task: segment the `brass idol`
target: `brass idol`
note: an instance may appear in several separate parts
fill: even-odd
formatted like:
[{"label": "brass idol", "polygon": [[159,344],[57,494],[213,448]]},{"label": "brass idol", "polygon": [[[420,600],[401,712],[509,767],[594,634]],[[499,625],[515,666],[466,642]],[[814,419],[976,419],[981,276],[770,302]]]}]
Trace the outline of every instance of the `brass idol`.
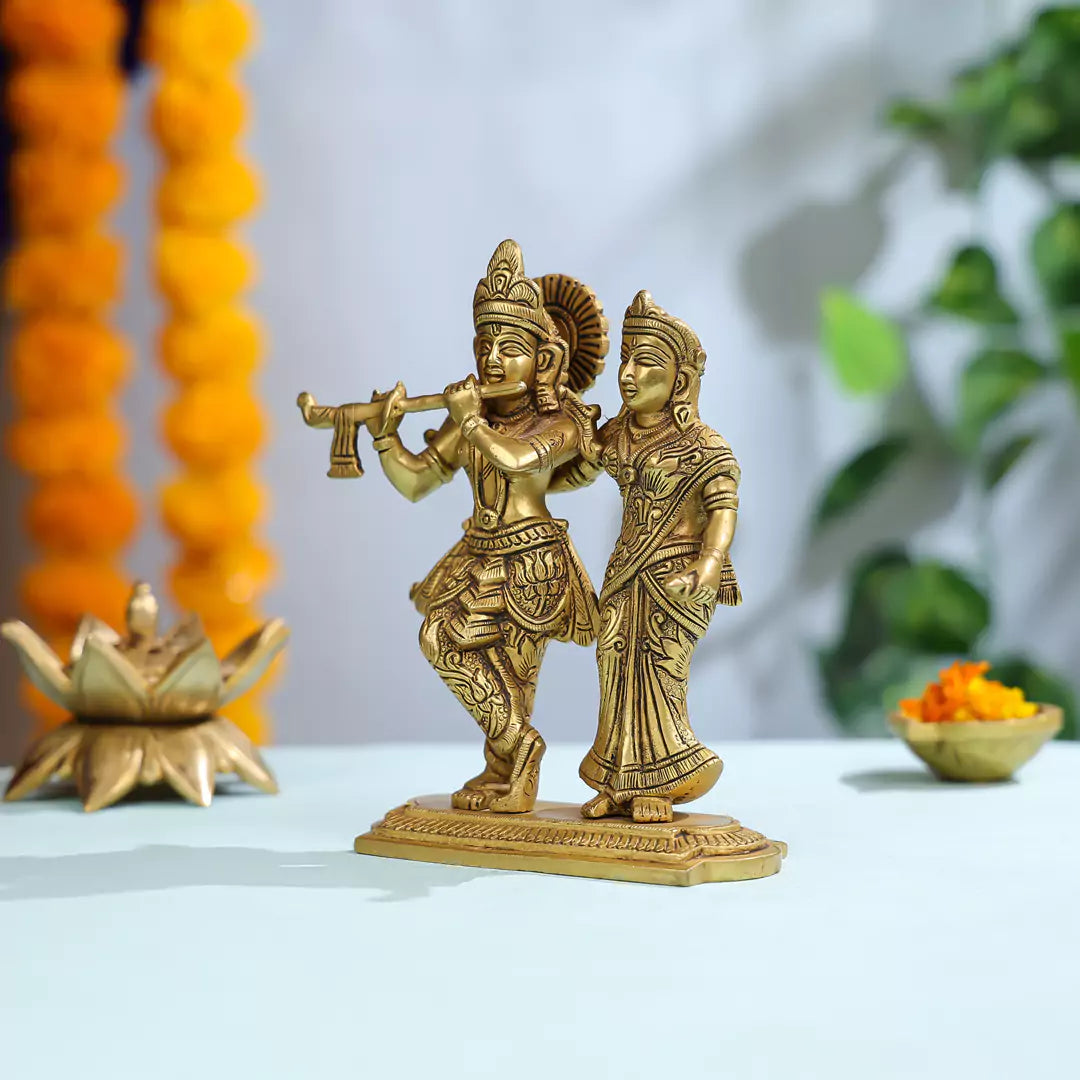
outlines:
[{"label": "brass idol", "polygon": [[[484,735],[484,767],[451,795],[417,798],[390,812],[354,843],[361,854],[672,884],[762,877],[778,871],[785,848],[729,818],[677,812],[674,807],[706,793],[719,778],[723,763],[692,733],[685,699],[691,656],[716,607],[741,601],[729,551],[735,530],[740,472],[729,447],[698,417],[698,390],[706,356],[694,332],[640,292],[626,312],[619,379],[624,408],[598,430],[599,410],[581,398],[601,371],[608,346],[607,321],[593,290],[567,275],[527,278],[518,244],[506,239],[495,251],[474,293],[475,375],[448,386],[443,394],[409,399],[402,384],[369,402],[326,409],[303,393],[298,402],[308,425],[334,428],[331,476],[361,476],[355,445],[359,424],[367,425],[386,478],[410,502],[421,499],[463,471],[472,489],[472,512],[461,537],[409,594],[423,619],[419,638],[425,658]],[[551,640],[596,646],[600,680],[598,733],[579,773],[596,794],[583,807],[536,802],[545,742],[531,720],[542,658]],[[618,482],[624,505],[623,525],[598,599],[563,522],[549,515],[546,494],[586,486],[605,471]],[[449,415],[418,453],[406,449],[397,431],[404,413],[441,406]]]}]

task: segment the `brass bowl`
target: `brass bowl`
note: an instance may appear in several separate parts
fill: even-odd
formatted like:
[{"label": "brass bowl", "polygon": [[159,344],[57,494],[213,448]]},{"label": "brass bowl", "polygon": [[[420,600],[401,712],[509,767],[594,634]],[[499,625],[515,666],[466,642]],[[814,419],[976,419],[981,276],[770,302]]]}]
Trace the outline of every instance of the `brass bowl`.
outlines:
[{"label": "brass bowl", "polygon": [[1007,780],[1040,749],[1043,744],[1061,730],[1063,719],[1061,707],[1043,704],[1031,717],[986,721],[926,722],[912,719],[894,711],[889,718],[890,726],[939,778],[952,781],[990,782]]}]

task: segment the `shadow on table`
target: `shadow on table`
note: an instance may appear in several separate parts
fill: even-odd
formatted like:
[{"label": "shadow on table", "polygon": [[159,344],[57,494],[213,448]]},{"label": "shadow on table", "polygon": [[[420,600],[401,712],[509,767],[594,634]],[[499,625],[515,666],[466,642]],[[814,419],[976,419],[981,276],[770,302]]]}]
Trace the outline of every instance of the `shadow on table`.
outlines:
[{"label": "shadow on table", "polygon": [[995,787],[1017,782],[1012,780],[989,784],[951,782],[939,779],[929,772],[921,769],[905,769],[903,770],[871,770],[849,773],[841,777],[841,781],[861,793],[884,791],[915,790],[937,789],[942,790],[955,790],[962,787],[969,788]]},{"label": "shadow on table", "polygon": [[198,886],[277,887],[311,889],[353,889],[377,892],[371,899],[378,902],[409,900],[426,897],[436,889],[456,886],[497,871],[359,856],[349,851],[285,852],[235,847],[205,848],[174,845],[153,845],[122,851],[44,857],[28,856],[0,857],[0,902],[39,899],[77,898]]}]

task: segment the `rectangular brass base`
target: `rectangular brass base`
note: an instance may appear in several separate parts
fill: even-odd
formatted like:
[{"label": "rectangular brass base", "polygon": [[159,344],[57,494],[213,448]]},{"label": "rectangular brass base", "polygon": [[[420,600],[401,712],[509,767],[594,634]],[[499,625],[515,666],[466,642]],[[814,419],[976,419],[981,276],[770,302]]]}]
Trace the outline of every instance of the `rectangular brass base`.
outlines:
[{"label": "rectangular brass base", "polygon": [[540,803],[528,814],[511,814],[453,809],[448,796],[423,796],[390,811],[369,832],[357,837],[354,846],[357,853],[418,861],[672,885],[754,879],[778,873],[787,847],[745,827],[730,817],[677,813],[673,822],[640,824],[624,818],[583,819],[576,804]]}]

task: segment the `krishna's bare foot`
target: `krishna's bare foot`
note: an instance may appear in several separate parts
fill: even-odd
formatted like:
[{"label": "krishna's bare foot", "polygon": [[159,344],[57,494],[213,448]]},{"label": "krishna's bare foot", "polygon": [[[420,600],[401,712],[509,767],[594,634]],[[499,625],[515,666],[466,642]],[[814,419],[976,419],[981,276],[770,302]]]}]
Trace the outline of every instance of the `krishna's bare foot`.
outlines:
[{"label": "krishna's bare foot", "polygon": [[544,741],[535,729],[529,728],[525,733],[515,755],[513,767],[505,793],[492,793],[486,808],[493,812],[508,813],[522,813],[530,811],[535,807],[538,789],[540,762],[546,749]]},{"label": "krishna's bare foot", "polygon": [[[497,789],[489,788],[474,788],[466,786],[451,795],[450,799],[452,808],[462,810],[477,811],[489,809],[491,801],[497,793]],[[507,785],[503,785],[504,790]]]},{"label": "krishna's bare foot", "polygon": [[630,810],[633,821],[637,823],[656,823],[671,822],[673,818],[673,809],[671,800],[663,797],[636,797],[631,800]]},{"label": "krishna's bare foot", "polygon": [[506,788],[506,778],[489,767],[480,774],[466,781],[463,786],[463,790],[473,791],[480,790],[485,790],[501,786]]}]

